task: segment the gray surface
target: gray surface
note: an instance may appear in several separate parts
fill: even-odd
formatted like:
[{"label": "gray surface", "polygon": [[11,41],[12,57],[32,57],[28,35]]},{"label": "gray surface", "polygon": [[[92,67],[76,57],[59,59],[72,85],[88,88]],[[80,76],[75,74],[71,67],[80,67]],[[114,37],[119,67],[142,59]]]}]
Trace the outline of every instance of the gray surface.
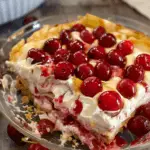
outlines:
[{"label": "gray surface", "polygon": [[[71,4],[71,6],[67,6],[69,5],[68,3],[66,4],[61,0],[47,0],[47,2],[40,7],[34,11],[29,14],[34,15],[40,18],[51,15],[56,15],[63,14],[65,17],[65,14],[73,14],[77,15],[81,14],[90,13],[97,15],[104,14],[102,13],[107,13],[111,16],[112,14],[124,16],[129,16],[134,19],[139,20],[144,23],[149,24],[150,24],[150,20],[149,20],[130,7],[126,4],[122,2],[120,1],[122,0],[102,0],[98,2],[98,0],[91,1],[88,0],[88,3],[85,3],[85,2],[86,0],[82,3],[78,2],[80,3],[80,6],[75,3]],[[0,128],[1,126],[0,135],[0,150],[27,150],[27,148],[25,147],[17,147],[8,137],[6,132],[6,128],[8,123],[6,119],[0,114]],[[22,22],[23,18],[19,18],[21,19],[18,19],[13,22],[0,26],[0,38],[5,37],[6,37],[16,30],[22,26]],[[69,0],[65,0],[64,2],[69,2]],[[85,4],[87,5],[85,7],[84,3]],[[95,6],[93,5],[92,4],[95,4]],[[61,3],[62,5],[59,4]]]}]

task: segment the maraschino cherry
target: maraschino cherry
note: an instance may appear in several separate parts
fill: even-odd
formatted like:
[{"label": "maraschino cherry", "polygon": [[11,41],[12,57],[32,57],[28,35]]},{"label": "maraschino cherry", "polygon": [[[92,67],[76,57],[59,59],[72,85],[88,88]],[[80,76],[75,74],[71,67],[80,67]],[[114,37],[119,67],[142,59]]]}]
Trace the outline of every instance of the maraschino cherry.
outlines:
[{"label": "maraschino cherry", "polygon": [[91,33],[87,30],[83,30],[80,34],[81,39],[85,42],[90,44],[93,43],[95,38],[94,37],[92,33]]},{"label": "maraschino cherry", "polygon": [[144,71],[143,67],[139,65],[140,66],[136,65],[132,65],[128,66],[125,70],[124,75],[125,77],[130,79],[134,81],[135,82],[141,82],[144,78]]},{"label": "maraschino cherry", "polygon": [[146,117],[139,115],[137,116],[136,116],[129,120],[128,125],[127,126],[130,131],[137,136],[141,136],[149,132],[150,130],[150,122]]},{"label": "maraschino cherry", "polygon": [[61,45],[59,39],[53,38],[54,39],[50,39],[46,41],[43,48],[45,52],[46,51],[48,53],[53,55],[55,52],[57,50],[61,48]]},{"label": "maraschino cherry", "polygon": [[96,76],[100,78],[100,79],[105,81],[109,80],[112,74],[112,70],[110,64],[109,64],[105,61],[99,61],[96,66],[95,68],[95,72]]},{"label": "maraschino cherry", "polygon": [[74,72],[74,67],[70,62],[64,61],[60,61],[62,62],[57,63],[54,69],[54,75],[56,79],[65,80],[67,80],[71,74],[72,76]]},{"label": "maraschino cherry", "polygon": [[26,144],[26,143],[22,141],[22,138],[25,136],[18,131],[12,126],[9,124],[7,127],[7,133],[8,135],[17,145],[22,146]]},{"label": "maraschino cherry", "polygon": [[106,31],[104,27],[100,26],[98,26],[98,27],[94,29],[93,34],[95,37],[95,38],[99,39],[102,35],[106,33]]},{"label": "maraschino cherry", "polygon": [[102,35],[99,39],[99,44],[104,47],[107,48],[109,48],[115,45],[116,43],[116,39],[114,35],[109,33],[106,33]]},{"label": "maraschino cherry", "polygon": [[76,76],[81,79],[83,80],[89,77],[94,75],[94,68],[91,64],[85,63],[81,64],[77,67],[77,68],[75,72]]},{"label": "maraschino cherry", "polygon": [[104,48],[101,46],[94,46],[96,47],[92,47],[88,52],[88,54],[89,58],[94,59],[104,59],[106,57],[106,53]]},{"label": "maraschino cherry", "polygon": [[145,70],[150,71],[150,55],[148,54],[141,54],[137,56],[135,62],[136,65],[141,65],[144,69]]},{"label": "maraschino cherry", "polygon": [[120,96],[117,92],[113,91],[107,91],[103,92],[99,97],[98,100],[98,104],[99,108],[103,110],[104,111],[116,111],[121,110],[123,106],[123,102]]},{"label": "maraschino cherry", "polygon": [[132,53],[133,53],[134,46],[132,42],[128,40],[123,40],[125,41],[121,41],[117,46],[117,49],[121,51],[124,56],[128,55]]},{"label": "maraschino cherry", "polygon": [[89,60],[88,59],[86,55],[83,51],[78,51],[76,52],[70,56],[70,62],[71,62],[75,65],[77,66],[83,63],[85,63]]},{"label": "maraschino cherry", "polygon": [[99,92],[101,92],[102,88],[102,84],[100,80],[96,77],[92,76],[93,77],[89,77],[85,79],[81,85],[80,89],[81,89],[82,94],[84,94],[86,96],[93,97],[94,96]]},{"label": "maraschino cherry", "polygon": [[134,96],[135,96],[136,92],[136,86],[134,82],[132,80],[128,79],[123,79],[118,83],[117,88],[117,89],[120,93],[120,94],[126,98],[130,99],[131,98]]},{"label": "maraschino cherry", "polygon": [[78,23],[78,24],[73,25],[71,29],[73,31],[82,32],[80,31],[85,30],[85,26],[81,24]]},{"label": "maraschino cherry", "polygon": [[50,56],[49,56],[42,50],[37,49],[33,48],[29,50],[27,56],[27,58],[31,58],[32,60],[32,64],[39,63],[46,64],[44,63],[49,62]]}]

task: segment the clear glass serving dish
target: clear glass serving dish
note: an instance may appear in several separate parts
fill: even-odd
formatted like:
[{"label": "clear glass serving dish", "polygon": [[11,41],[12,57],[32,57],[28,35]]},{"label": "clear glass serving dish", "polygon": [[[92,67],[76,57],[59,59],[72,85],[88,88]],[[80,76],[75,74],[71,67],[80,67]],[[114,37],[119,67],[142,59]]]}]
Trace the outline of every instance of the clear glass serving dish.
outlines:
[{"label": "clear glass serving dish", "polygon": [[[35,133],[24,127],[24,122],[18,121],[15,116],[18,115],[23,115],[17,110],[20,106],[19,102],[19,95],[14,95],[15,94],[11,91],[10,90],[10,83],[12,83],[12,79],[10,78],[15,78],[15,76],[8,71],[5,62],[9,57],[9,53],[13,45],[14,45],[23,38],[25,39],[31,35],[34,32],[41,28],[43,25],[48,24],[54,25],[56,24],[63,23],[74,20],[76,19],[76,15],[71,15],[67,16],[52,16],[36,21],[25,26],[20,29],[13,34],[9,37],[8,38],[0,50],[0,79],[6,73],[12,76],[8,78],[9,86],[4,90],[0,83],[0,102],[1,108],[0,108],[2,112],[5,116],[11,123],[14,127],[26,136],[40,143],[44,146],[49,148],[53,150],[73,150],[73,148],[69,144],[64,147],[60,145],[59,134],[60,133],[54,133],[46,139],[37,137]],[[114,22],[124,25],[127,27],[143,32],[146,34],[150,33],[150,28],[149,26],[132,19],[124,18],[126,17],[117,16],[113,16],[111,17],[107,14],[102,14],[102,18],[103,17]],[[133,146],[128,146],[123,149],[144,149],[150,146],[150,143],[146,142],[146,143]],[[134,137],[127,133],[120,134],[125,140],[129,142],[133,141]],[[13,98],[14,97],[18,99],[18,103],[14,105],[11,105],[8,101],[9,95],[13,95]],[[88,148],[82,145],[77,148],[77,149],[84,150],[88,149]]]}]

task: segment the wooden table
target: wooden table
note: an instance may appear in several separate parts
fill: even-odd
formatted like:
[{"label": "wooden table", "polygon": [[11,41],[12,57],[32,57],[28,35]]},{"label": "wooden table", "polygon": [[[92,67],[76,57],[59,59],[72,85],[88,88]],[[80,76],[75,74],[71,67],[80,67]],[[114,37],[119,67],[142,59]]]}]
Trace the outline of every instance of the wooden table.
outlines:
[{"label": "wooden table", "polygon": [[[92,0],[92,4],[88,4],[88,3],[85,5],[82,4],[78,5],[74,5],[68,6],[69,4],[60,5],[60,1],[62,4],[62,0],[56,0],[58,1],[52,0],[47,0],[46,3],[41,6],[29,14],[37,16],[39,18],[40,18],[51,15],[61,15],[63,14],[65,16],[67,14],[82,15],[87,13],[91,13],[97,15],[103,14],[106,13],[110,15],[111,17],[111,15],[130,16],[130,17],[146,24],[150,24],[150,20],[143,16],[139,13],[120,0],[103,0],[99,1],[99,4],[95,5],[94,4]],[[0,113],[0,150],[27,150],[27,146],[25,147],[17,147],[8,137],[6,131],[7,126],[8,122]],[[5,37],[9,35],[14,31],[21,27],[23,18],[20,18],[10,23],[0,26],[0,33],[1,37]],[[98,1],[96,0],[95,4]]]}]

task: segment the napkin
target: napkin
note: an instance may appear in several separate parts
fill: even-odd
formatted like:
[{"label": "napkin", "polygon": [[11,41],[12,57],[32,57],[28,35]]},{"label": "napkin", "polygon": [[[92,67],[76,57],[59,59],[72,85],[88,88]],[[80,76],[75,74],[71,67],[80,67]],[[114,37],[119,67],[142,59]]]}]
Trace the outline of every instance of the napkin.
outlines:
[{"label": "napkin", "polygon": [[150,0],[123,0],[124,2],[128,4],[139,12],[145,16],[150,19]]}]

